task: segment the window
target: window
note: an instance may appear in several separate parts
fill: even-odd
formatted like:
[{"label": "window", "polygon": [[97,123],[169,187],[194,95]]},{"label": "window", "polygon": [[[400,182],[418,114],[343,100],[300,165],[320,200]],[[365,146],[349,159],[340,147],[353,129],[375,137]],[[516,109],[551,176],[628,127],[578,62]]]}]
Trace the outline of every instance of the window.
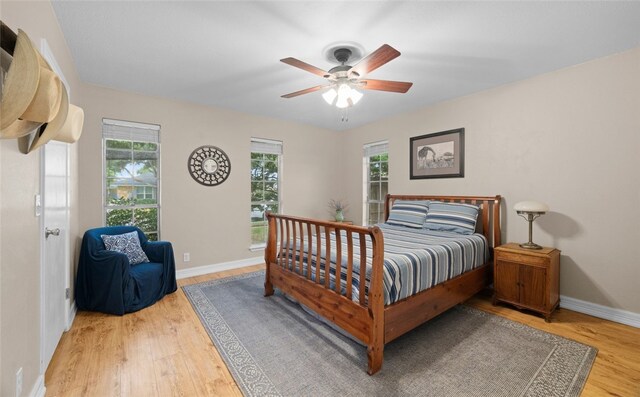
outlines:
[{"label": "window", "polygon": [[155,199],[156,197],[156,190],[155,186],[137,186],[135,189],[135,194],[137,199]]},{"label": "window", "polygon": [[282,142],[253,138],[251,142],[251,206],[250,211],[251,233],[251,247],[262,247],[266,243],[268,232],[268,227],[265,214],[268,211],[275,213],[279,213],[282,209],[280,189],[282,174]]},{"label": "window", "polygon": [[103,119],[103,158],[104,214],[105,226],[132,225],[139,227],[147,236],[151,240],[158,240],[160,231],[159,217],[160,213],[159,192],[160,175],[159,171],[160,161],[160,145],[159,138],[160,126],[107,119]]},{"label": "window", "polygon": [[364,164],[363,171],[365,184],[364,193],[364,217],[367,225],[373,225],[384,221],[384,201],[388,191],[388,141],[364,145]]}]

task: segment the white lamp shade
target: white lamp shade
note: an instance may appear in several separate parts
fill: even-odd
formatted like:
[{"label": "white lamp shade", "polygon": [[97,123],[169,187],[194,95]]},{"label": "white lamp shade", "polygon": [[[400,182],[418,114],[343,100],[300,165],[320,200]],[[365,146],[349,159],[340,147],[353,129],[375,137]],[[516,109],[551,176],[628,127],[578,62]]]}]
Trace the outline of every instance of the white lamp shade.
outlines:
[{"label": "white lamp shade", "polygon": [[354,89],[352,89],[351,92],[351,96],[352,104],[354,105],[358,103],[363,96],[363,94],[358,91]]},{"label": "white lamp shade", "polygon": [[349,107],[349,105],[348,98],[339,96],[335,106],[338,108],[345,108]]},{"label": "white lamp shade", "polygon": [[545,203],[534,201],[523,201],[515,204],[514,209],[519,212],[530,212],[545,213],[549,211],[549,206]]},{"label": "white lamp shade", "polygon": [[331,88],[323,94],[322,95],[323,99],[330,105],[333,105],[333,103],[338,94],[334,88]]},{"label": "white lamp shade", "polygon": [[338,93],[338,99],[336,103],[337,108],[342,108],[350,106],[349,100],[350,100],[351,95],[351,91],[352,91],[350,86],[346,84],[340,84],[337,91]]},{"label": "white lamp shade", "polygon": [[359,102],[364,95],[351,87],[349,83],[342,83],[337,86],[332,87],[322,94],[323,99],[330,105],[334,105],[339,108],[346,108],[354,105]]}]

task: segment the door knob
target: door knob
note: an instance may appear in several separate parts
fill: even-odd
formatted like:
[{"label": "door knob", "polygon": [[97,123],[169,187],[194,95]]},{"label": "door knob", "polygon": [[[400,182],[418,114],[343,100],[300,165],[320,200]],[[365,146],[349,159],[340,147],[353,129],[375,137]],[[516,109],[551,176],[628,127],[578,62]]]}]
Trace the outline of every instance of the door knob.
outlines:
[{"label": "door knob", "polygon": [[55,236],[59,236],[60,232],[60,229],[58,228],[53,229],[45,228],[45,238],[47,238],[51,235]]}]

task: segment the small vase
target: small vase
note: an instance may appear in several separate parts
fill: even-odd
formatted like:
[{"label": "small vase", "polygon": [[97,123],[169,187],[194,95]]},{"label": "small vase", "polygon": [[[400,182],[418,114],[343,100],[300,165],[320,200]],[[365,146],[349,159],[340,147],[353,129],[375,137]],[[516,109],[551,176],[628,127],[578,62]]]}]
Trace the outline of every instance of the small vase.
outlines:
[{"label": "small vase", "polygon": [[335,220],[338,222],[340,222],[344,221],[344,217],[343,210],[336,210],[335,216]]}]

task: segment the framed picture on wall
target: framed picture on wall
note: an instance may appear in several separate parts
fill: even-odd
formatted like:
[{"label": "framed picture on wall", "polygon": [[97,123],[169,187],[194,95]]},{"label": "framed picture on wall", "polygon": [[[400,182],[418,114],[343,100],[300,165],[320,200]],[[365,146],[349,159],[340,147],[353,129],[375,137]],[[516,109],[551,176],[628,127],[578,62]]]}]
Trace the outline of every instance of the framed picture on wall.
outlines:
[{"label": "framed picture on wall", "polygon": [[451,130],[419,136],[410,138],[410,179],[447,178],[464,177],[464,128]]}]

